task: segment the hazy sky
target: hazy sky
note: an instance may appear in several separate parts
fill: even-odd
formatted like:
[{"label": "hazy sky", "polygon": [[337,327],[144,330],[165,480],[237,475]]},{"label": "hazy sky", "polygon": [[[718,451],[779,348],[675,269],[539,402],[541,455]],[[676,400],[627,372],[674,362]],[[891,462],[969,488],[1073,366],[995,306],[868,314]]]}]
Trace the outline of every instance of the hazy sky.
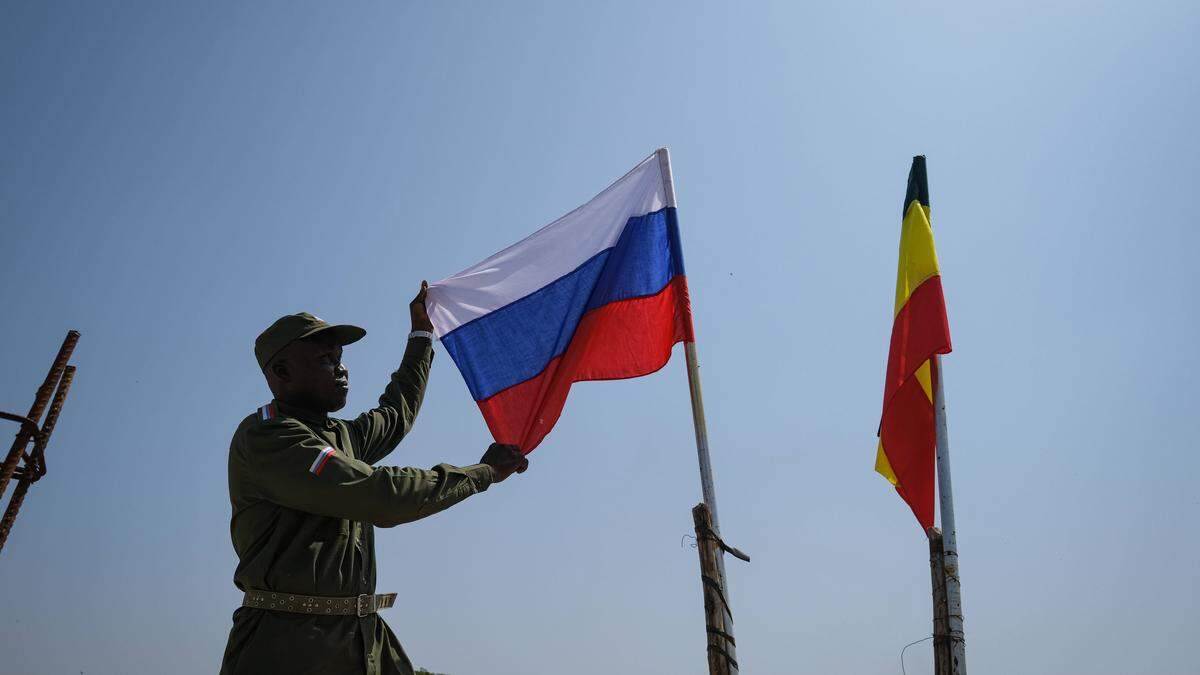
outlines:
[{"label": "hazy sky", "polygon": [[[115,3],[4,2],[0,11],[0,331],[0,410],[25,412],[66,329],[79,329],[78,376],[48,453],[49,475],[33,488],[1,558],[0,650],[9,673],[215,673],[237,603],[226,482],[227,443],[238,421],[270,397],[250,352],[254,336],[279,315],[302,310],[368,327],[370,335],[345,353],[353,385],[348,412],[371,406],[402,353],[409,301],[422,278],[436,280],[474,263],[582,203],[659,146],[671,147],[724,534],[754,562],[728,561],[740,659],[747,674],[898,674],[900,647],[930,633],[928,546],[908,508],[872,469],[892,308],[901,205],[911,155],[928,154],[932,205],[955,350],[945,361],[969,660],[973,673],[1200,674],[1200,549],[1194,404],[1200,391],[1196,194],[1200,168],[1200,7],[1193,3],[796,3]],[[706,666],[696,551],[680,546],[699,487],[681,347],[667,369],[638,381],[578,384],[556,429],[533,455],[531,471],[430,520],[379,533],[380,589],[402,595],[385,616],[417,664],[456,675],[702,673]],[[475,463],[490,438],[461,378],[440,347],[422,417],[390,462],[423,466]],[[930,672],[927,642],[908,651],[908,672]]]}]

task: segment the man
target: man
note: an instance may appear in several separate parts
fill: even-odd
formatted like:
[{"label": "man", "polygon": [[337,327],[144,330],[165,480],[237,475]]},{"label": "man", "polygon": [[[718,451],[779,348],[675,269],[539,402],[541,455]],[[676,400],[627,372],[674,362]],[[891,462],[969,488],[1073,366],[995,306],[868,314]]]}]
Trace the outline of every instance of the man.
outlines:
[{"label": "man", "polygon": [[376,611],[393,605],[395,594],[375,595],[374,527],[392,527],[435,514],[527,468],[528,463],[515,446],[491,444],[478,464],[461,468],[442,463],[430,470],[371,466],[388,455],[412,426],[422,400],[433,356],[431,324],[425,310],[426,283],[410,305],[412,327],[404,357],[375,408],[351,420],[331,419],[327,414],[345,407],[349,374],[341,362],[342,347],[363,338],[366,331],[353,325],[330,325],[306,312],[282,317],[257,338],[254,352],[275,399],[241,422],[230,445],[229,487],[232,506],[231,535],[239,563],[233,580],[245,594],[243,606],[235,611],[221,672],[228,675],[318,673],[412,674],[413,668],[397,639]]}]

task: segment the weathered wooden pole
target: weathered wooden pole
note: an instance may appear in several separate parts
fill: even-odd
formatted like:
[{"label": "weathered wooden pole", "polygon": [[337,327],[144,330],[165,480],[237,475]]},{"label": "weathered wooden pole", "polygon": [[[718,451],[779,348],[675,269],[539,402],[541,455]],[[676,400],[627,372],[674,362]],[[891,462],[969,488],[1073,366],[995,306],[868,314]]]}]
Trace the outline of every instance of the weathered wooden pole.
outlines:
[{"label": "weathered wooden pole", "polygon": [[726,595],[721,587],[719,563],[723,550],[712,526],[711,514],[706,504],[701,503],[692,509],[700,565],[705,614],[707,646],[707,659],[710,675],[729,675],[739,669],[731,649],[735,644],[733,636],[727,632],[727,617],[731,616]]},{"label": "weathered wooden pole", "polygon": [[949,620],[944,563],[943,538],[940,530],[931,527],[928,532],[929,543],[933,609],[933,633],[934,675],[952,675],[951,663],[952,659],[950,647]]}]

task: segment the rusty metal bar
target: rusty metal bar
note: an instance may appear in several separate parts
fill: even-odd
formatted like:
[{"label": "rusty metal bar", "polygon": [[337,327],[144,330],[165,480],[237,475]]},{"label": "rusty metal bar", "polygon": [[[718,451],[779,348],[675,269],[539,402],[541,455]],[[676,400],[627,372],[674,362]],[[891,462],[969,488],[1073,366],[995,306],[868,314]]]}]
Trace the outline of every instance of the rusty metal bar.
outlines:
[{"label": "rusty metal bar", "polygon": [[55,427],[71,385],[76,370],[74,366],[65,366],[42,427],[37,434],[33,449],[28,455],[25,464],[19,474],[19,480],[3,516],[0,520],[0,552],[3,549],[30,485],[46,474],[44,452]]},{"label": "rusty metal bar", "polygon": [[[14,476],[19,480],[0,521],[0,551],[4,546],[30,486],[46,474],[45,449],[53,432],[73,380],[75,367],[67,365],[80,336],[79,332],[72,330],[67,334],[45,379],[35,394],[35,399],[28,416],[24,417],[8,413],[0,413],[0,418],[18,422],[21,426],[0,470],[0,497],[2,497],[9,483]],[[45,411],[46,417],[40,429],[36,426]],[[33,449],[25,452],[32,439]]]},{"label": "rusty metal bar", "polygon": [[38,432],[38,428],[36,422],[26,417],[0,411],[0,419],[3,419],[16,422],[22,426],[21,430],[29,433],[31,437]]},{"label": "rusty metal bar", "polygon": [[[80,336],[78,331],[70,330],[65,338],[46,378],[35,394],[35,399],[27,418],[36,425],[50,400],[51,396],[59,382]],[[2,497],[28,443],[36,435],[23,424],[0,470],[0,497]]]},{"label": "rusty metal bar", "polygon": [[36,472],[31,480],[35,482],[46,474],[45,449],[53,432],[73,380],[76,370],[75,366],[66,366],[42,426],[30,455],[30,461]]},{"label": "rusty metal bar", "polygon": [[30,485],[34,482],[27,477],[23,477],[17,484],[3,517],[0,521],[0,551],[2,551]]}]

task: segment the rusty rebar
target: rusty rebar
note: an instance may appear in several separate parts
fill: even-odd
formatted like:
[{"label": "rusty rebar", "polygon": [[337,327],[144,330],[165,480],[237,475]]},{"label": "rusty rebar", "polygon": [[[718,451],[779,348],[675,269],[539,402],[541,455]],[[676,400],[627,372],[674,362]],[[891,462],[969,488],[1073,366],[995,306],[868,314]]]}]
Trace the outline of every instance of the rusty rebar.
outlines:
[{"label": "rusty rebar", "polygon": [[[78,331],[70,330],[64,340],[47,376],[36,392],[34,402],[27,417],[36,425],[41,417],[66,368],[67,364],[80,336]],[[24,451],[34,433],[23,423],[3,464],[0,468],[0,497],[2,497]]]},{"label": "rusty rebar", "polygon": [[45,449],[53,432],[72,383],[76,368],[69,365],[65,368],[41,429],[35,441],[33,449],[30,453],[30,463],[34,468],[35,472],[31,480],[35,482],[46,474]]},{"label": "rusty rebar", "polygon": [[19,423],[22,431],[26,431],[32,435],[37,433],[38,429],[36,422],[26,417],[0,411],[0,419],[8,420]]},{"label": "rusty rebar", "polygon": [[0,522],[0,551],[2,551],[16,518],[18,512],[22,504],[29,487],[33,481],[26,477],[22,477],[17,483],[7,508]]},{"label": "rusty rebar", "polygon": [[42,427],[37,434],[33,449],[29,454],[11,498],[2,518],[0,518],[0,552],[3,549],[30,485],[46,474],[44,452],[55,427],[71,385],[76,370],[74,366],[65,366]]}]

